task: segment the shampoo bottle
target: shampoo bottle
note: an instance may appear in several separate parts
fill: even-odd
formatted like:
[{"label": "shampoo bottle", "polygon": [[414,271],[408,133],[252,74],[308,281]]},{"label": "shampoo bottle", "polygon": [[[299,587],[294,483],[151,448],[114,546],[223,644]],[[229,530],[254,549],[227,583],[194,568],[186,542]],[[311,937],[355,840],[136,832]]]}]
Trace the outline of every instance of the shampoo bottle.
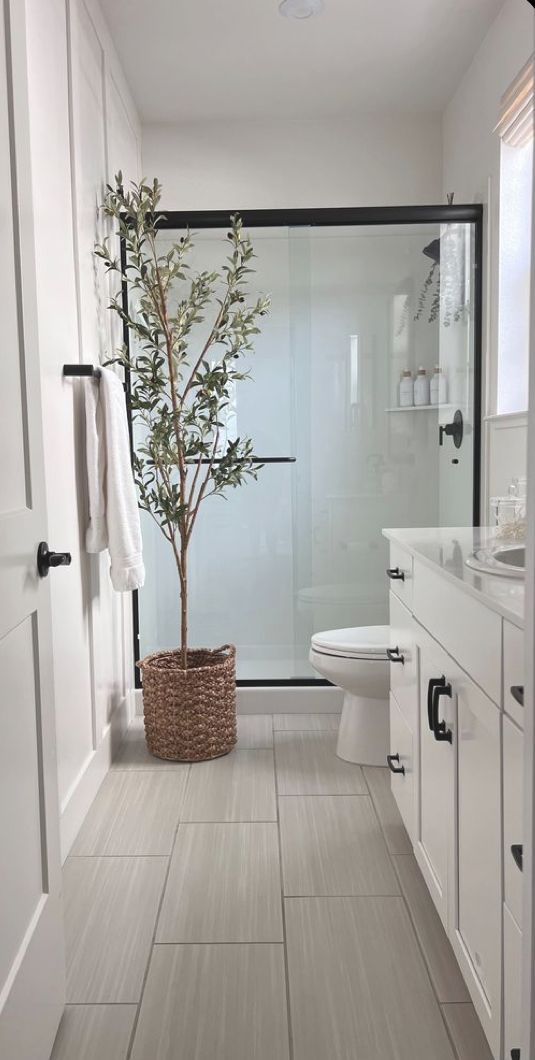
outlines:
[{"label": "shampoo bottle", "polygon": [[402,371],[399,387],[399,407],[409,407],[414,405],[414,386],[412,374],[409,368]]},{"label": "shampoo bottle", "polygon": [[430,401],[430,397],[429,380],[425,369],[421,365],[418,370],[414,384],[414,402],[415,406],[422,406],[429,405]]}]

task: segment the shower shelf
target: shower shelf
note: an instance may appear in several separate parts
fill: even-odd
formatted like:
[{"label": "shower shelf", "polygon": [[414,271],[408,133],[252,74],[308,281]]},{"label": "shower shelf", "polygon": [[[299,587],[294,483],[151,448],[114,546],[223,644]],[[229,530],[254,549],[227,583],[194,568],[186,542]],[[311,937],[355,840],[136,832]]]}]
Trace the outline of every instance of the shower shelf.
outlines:
[{"label": "shower shelf", "polygon": [[385,413],[421,412],[431,410],[450,409],[454,407],[452,404],[436,404],[430,405],[408,406],[395,407],[385,408]]}]

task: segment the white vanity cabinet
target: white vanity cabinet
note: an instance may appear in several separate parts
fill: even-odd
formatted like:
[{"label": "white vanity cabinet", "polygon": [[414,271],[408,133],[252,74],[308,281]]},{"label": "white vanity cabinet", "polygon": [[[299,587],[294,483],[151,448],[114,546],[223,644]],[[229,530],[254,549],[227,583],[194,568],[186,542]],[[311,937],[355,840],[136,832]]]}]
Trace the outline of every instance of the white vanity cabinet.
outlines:
[{"label": "white vanity cabinet", "polygon": [[517,722],[523,718],[522,708],[508,687],[523,685],[523,635],[520,627],[475,594],[445,575],[438,563],[423,562],[416,549],[405,555],[399,540],[393,542],[390,570],[405,572],[411,591],[404,597],[391,581],[391,645],[408,656],[403,664],[391,664],[391,755],[402,754],[411,762],[409,777],[392,775],[392,789],[413,844],[415,856],[453,948],[495,1060],[509,1060],[511,1048],[517,1048],[520,1034],[519,994],[521,939],[521,872],[518,849],[522,843],[521,807],[523,734]]}]

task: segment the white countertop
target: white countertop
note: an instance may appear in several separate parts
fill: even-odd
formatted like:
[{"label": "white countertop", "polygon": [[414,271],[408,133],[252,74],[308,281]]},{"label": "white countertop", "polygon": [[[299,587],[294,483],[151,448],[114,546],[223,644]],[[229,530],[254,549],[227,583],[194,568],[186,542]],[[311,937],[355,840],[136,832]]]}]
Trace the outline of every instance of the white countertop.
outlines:
[{"label": "white countertop", "polygon": [[523,629],[524,621],[524,606],[525,592],[523,579],[481,573],[468,567],[465,561],[476,549],[496,544],[495,531],[490,528],[461,527],[457,528],[436,528],[383,529],[385,537],[404,548],[423,563],[439,571],[452,582],[496,612]]}]

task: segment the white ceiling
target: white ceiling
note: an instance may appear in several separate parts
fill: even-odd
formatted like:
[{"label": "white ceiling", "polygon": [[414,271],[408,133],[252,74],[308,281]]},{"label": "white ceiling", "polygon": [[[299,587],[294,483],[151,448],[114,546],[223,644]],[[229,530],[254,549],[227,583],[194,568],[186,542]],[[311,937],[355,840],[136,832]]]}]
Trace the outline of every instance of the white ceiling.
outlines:
[{"label": "white ceiling", "polygon": [[438,112],[446,106],[503,0],[325,0],[324,12],[313,18],[301,21],[280,17],[277,0],[100,0],[143,122],[162,122],[232,118],[256,118],[349,116],[359,112]]}]

